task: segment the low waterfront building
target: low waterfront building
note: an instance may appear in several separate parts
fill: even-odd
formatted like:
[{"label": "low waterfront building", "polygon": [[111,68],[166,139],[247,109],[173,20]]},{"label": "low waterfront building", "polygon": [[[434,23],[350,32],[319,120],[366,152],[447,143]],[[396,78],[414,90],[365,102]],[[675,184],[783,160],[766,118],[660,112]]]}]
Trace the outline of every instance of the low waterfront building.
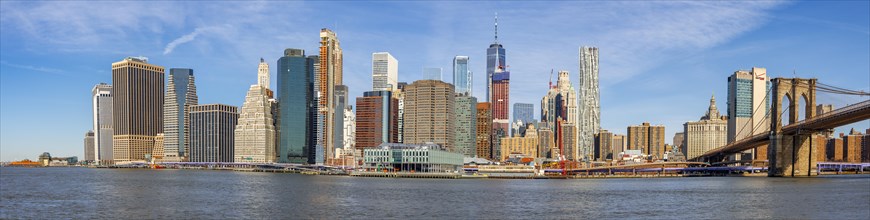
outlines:
[{"label": "low waterfront building", "polygon": [[502,153],[502,157],[497,159],[499,161],[503,161],[507,159],[508,155],[513,154],[519,154],[526,155],[533,158],[537,158],[539,155],[538,147],[539,145],[539,138],[536,130],[534,124],[529,124],[525,130],[527,131],[525,136],[519,137],[520,136],[512,137],[504,137],[500,139],[500,152]]},{"label": "low waterfront building", "polygon": [[76,164],[79,162],[77,156],[67,157],[53,157],[47,152],[43,152],[38,158],[38,163],[42,166],[67,166]]},{"label": "low waterfront building", "polygon": [[384,143],[376,148],[368,148],[363,150],[364,158],[364,163],[363,168],[367,170],[376,171],[413,172],[457,172],[462,170],[464,156],[461,154],[447,151],[445,147],[434,143],[416,144]]}]

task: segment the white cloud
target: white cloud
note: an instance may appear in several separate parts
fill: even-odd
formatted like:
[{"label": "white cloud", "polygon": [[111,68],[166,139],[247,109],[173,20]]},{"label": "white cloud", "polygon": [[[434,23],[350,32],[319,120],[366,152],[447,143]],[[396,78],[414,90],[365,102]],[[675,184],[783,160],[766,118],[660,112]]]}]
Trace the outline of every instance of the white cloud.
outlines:
[{"label": "white cloud", "polygon": [[195,39],[197,35],[198,35],[203,32],[204,29],[200,28],[197,28],[196,30],[191,33],[182,36],[174,40],[168,44],[167,45],[164,50],[163,55],[167,55],[172,52],[175,48],[177,46],[191,41]]}]

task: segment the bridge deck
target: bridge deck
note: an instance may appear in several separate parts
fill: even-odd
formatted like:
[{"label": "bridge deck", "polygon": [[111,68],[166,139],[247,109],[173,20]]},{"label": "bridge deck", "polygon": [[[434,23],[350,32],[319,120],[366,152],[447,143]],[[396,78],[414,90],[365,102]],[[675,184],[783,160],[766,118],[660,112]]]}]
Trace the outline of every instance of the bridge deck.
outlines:
[{"label": "bridge deck", "polygon": [[[870,118],[870,100],[861,102],[844,107],[813,117],[813,118],[797,122],[783,127],[781,134],[794,134],[801,131],[815,131],[829,129],[865,120]],[[764,145],[770,141],[770,134],[766,133],[757,134],[718,148],[709,151],[697,157],[689,159],[692,161],[706,161],[709,157],[728,155],[737,153]]]}]

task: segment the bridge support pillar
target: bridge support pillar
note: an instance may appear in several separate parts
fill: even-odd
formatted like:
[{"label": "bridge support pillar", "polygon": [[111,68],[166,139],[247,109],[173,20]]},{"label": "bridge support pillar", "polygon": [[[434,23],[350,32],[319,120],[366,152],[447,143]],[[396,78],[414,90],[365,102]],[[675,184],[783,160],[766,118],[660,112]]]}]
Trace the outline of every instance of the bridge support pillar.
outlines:
[{"label": "bridge support pillar", "polygon": [[823,146],[814,146],[813,137],[816,134],[805,134],[799,133],[794,135],[771,135],[771,141],[768,150],[768,157],[769,163],[768,176],[773,177],[790,177],[813,176],[818,175],[817,170],[817,160],[814,156],[818,150],[823,150]]}]

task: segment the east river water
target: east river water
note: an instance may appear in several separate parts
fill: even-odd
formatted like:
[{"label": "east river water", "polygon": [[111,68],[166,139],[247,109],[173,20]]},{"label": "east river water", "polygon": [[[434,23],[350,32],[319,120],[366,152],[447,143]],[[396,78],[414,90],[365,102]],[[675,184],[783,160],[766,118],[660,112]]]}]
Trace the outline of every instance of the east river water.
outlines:
[{"label": "east river water", "polygon": [[771,219],[870,219],[870,175],[830,176],[811,178],[723,177],[542,180],[470,179],[417,179],[379,178],[198,170],[101,169],[79,168],[23,168],[1,167],[0,172],[0,219],[216,219],[343,219],[347,218],[368,219],[398,218],[403,219],[536,219],[545,218],[568,219]]}]

